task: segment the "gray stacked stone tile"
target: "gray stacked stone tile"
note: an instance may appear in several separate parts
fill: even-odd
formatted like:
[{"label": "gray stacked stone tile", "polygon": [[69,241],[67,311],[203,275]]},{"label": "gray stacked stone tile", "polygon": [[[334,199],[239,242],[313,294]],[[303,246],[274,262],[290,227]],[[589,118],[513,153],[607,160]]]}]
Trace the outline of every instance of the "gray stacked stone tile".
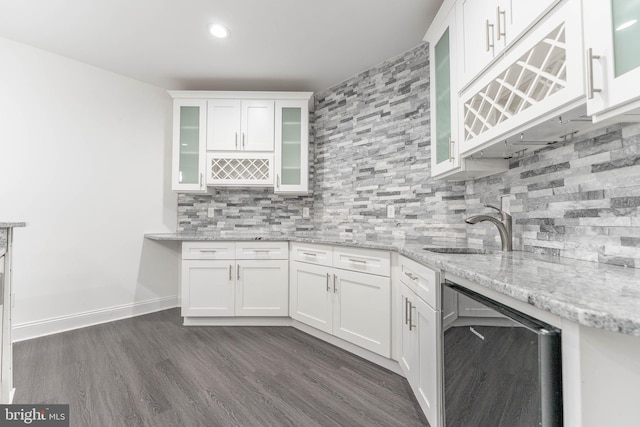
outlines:
[{"label": "gray stacked stone tile", "polygon": [[[258,232],[283,231],[312,231],[361,239],[429,237],[452,237],[499,249],[499,238],[496,228],[487,222],[469,226],[463,222],[466,216],[488,212],[483,204],[499,204],[500,195],[509,195],[514,224],[514,249],[634,267],[640,267],[640,124],[612,125],[580,136],[571,142],[556,144],[511,160],[508,172],[473,181],[457,182],[434,180],[430,178],[430,140],[428,48],[424,44],[316,95],[311,146],[312,196],[286,197],[274,195],[272,189],[214,188],[206,195],[179,194],[178,231],[251,230]],[[387,218],[386,207],[395,206],[395,219]],[[302,218],[302,207],[310,207],[311,218]],[[215,219],[206,217],[209,206],[215,209]]]}]

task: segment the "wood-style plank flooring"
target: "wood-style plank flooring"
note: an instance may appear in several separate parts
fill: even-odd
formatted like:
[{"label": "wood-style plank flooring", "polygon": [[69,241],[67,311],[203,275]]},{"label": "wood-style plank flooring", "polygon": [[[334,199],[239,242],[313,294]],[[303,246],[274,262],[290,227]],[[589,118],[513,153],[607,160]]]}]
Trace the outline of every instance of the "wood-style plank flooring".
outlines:
[{"label": "wood-style plank flooring", "polygon": [[428,425],[404,378],[329,344],[289,327],[182,327],[178,308],[17,343],[14,347],[14,363],[15,403],[69,403],[71,426],[421,426]]}]

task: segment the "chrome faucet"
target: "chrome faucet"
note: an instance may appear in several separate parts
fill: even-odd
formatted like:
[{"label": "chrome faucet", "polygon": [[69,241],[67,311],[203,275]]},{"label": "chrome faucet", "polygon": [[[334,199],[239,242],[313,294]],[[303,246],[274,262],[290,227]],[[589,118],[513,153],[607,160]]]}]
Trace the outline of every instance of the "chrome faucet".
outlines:
[{"label": "chrome faucet", "polygon": [[499,220],[494,217],[486,215],[477,215],[469,217],[465,220],[466,223],[471,224],[475,224],[479,222],[488,221],[493,223],[498,229],[500,236],[503,251],[512,251],[512,216],[506,212],[494,206],[488,205],[484,206],[490,208],[497,210],[501,215],[501,220]]}]

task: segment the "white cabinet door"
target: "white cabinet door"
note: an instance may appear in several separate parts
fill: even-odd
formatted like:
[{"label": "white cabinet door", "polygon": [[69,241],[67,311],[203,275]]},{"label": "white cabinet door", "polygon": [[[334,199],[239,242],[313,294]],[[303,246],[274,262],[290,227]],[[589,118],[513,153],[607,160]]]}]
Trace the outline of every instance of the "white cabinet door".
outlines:
[{"label": "white cabinet door", "polygon": [[293,261],[290,270],[290,316],[294,319],[328,333],[332,333],[333,327],[333,302],[334,296],[331,269],[323,266]]},{"label": "white cabinet door", "polygon": [[226,151],[231,151],[240,149],[241,137],[240,133],[242,109],[240,100],[214,99],[207,102],[207,150]]},{"label": "white cabinet door", "polygon": [[357,272],[334,269],[334,291],[337,298],[334,303],[334,319],[333,334],[338,337],[388,358],[390,356],[391,338],[390,303],[391,295],[389,278]]},{"label": "white cabinet door", "polygon": [[546,10],[552,6],[558,0],[537,0],[533,1],[511,0],[502,0],[498,10],[500,21],[496,26],[496,31],[500,28],[505,35],[499,38],[506,38],[506,44],[513,41],[532,24],[536,22]]},{"label": "white cabinet door", "polygon": [[173,128],[172,187],[173,191],[190,192],[206,192],[206,185],[204,180],[206,148],[205,144],[206,132],[206,102],[201,100],[175,99],[173,109]]},{"label": "white cabinet door", "polygon": [[242,150],[253,151],[274,151],[274,101],[270,100],[242,100],[242,107],[241,136],[240,142]]},{"label": "white cabinet door", "polygon": [[182,260],[182,316],[233,316],[235,309],[235,282],[233,274],[234,262],[229,260]]},{"label": "white cabinet door", "polygon": [[274,100],[246,100],[224,99],[212,99],[207,102],[208,131],[207,136],[207,149],[215,151],[274,151]]},{"label": "white cabinet door", "polygon": [[463,52],[460,56],[461,62],[459,70],[462,84],[472,80],[494,57],[504,46],[504,37],[498,44],[495,28],[497,1],[477,0],[463,0],[458,3],[458,10],[460,14],[460,34],[462,34]]},{"label": "white cabinet door", "polygon": [[275,184],[274,193],[279,194],[308,194],[309,155],[308,104],[307,100],[293,100],[289,101],[275,101]]},{"label": "white cabinet door", "polygon": [[411,308],[416,298],[412,291],[405,285],[401,285],[401,311],[402,316],[401,323],[401,343],[400,366],[413,390],[417,390],[419,377],[419,360],[418,334],[417,329],[410,322],[410,316],[412,312]]},{"label": "white cabinet door", "polygon": [[431,172],[434,177],[460,167],[460,159],[458,155],[459,142],[457,138],[457,97],[456,72],[457,66],[456,55],[452,54],[456,45],[455,8],[453,7],[448,11],[440,11],[426,36],[430,46],[430,73],[432,80],[430,97],[431,101]]},{"label": "white cabinet door", "polygon": [[418,341],[418,352],[419,356],[418,361],[419,365],[418,370],[418,380],[416,397],[431,426],[432,425],[438,425],[439,392],[438,345],[439,340],[438,313],[420,298],[414,298],[414,306],[410,318],[417,329]]},{"label": "white cabinet door", "polygon": [[633,112],[637,115],[629,120],[638,121],[638,108],[640,108],[640,44],[640,3],[636,0],[602,0],[584,2],[586,59],[588,76],[587,103],[587,113],[592,116],[594,123],[621,114]]},{"label": "white cabinet door", "polygon": [[235,316],[288,316],[288,295],[288,260],[238,260],[236,266],[236,283]]}]

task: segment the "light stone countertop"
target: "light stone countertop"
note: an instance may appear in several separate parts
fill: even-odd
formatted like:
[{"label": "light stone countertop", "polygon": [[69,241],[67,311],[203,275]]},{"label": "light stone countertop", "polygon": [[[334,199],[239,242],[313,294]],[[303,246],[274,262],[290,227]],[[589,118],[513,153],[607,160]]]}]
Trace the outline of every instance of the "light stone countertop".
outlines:
[{"label": "light stone countertop", "polygon": [[640,336],[640,269],[627,268],[611,265],[536,254],[528,252],[492,252],[485,254],[442,254],[423,250],[427,246],[439,246],[443,247],[458,246],[464,243],[445,239],[396,240],[375,238],[358,240],[310,232],[265,234],[233,232],[214,233],[182,233],[148,234],[144,237],[153,240],[193,241],[222,240],[234,241],[257,240],[286,241],[338,245],[395,251],[416,261],[469,280],[479,285],[508,296],[582,325],[618,332],[629,335]]}]

